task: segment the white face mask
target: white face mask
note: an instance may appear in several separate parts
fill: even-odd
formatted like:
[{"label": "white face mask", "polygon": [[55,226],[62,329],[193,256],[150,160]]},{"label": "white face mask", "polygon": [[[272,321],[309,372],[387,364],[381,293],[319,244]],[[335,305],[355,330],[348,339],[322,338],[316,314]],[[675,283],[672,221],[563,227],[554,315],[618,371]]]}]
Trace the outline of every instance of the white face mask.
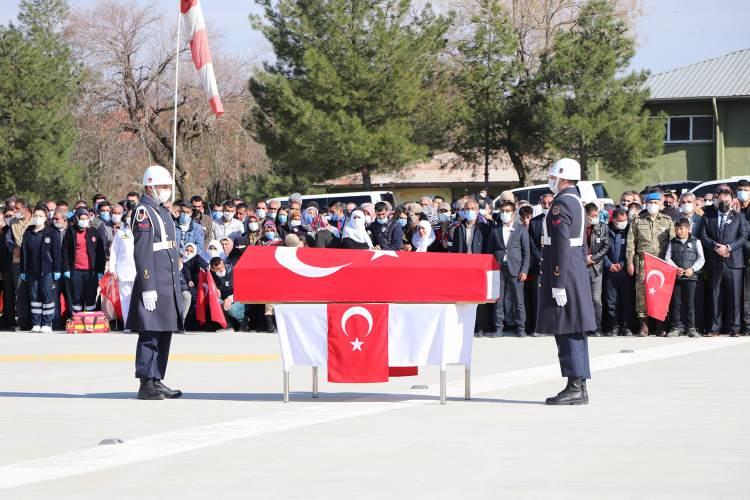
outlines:
[{"label": "white face mask", "polygon": [[165,189],[157,191],[157,195],[158,199],[161,203],[165,203],[169,201],[171,198],[171,189]]},{"label": "white face mask", "polygon": [[211,257],[218,257],[219,255],[219,251],[215,249],[209,249],[208,252]]},{"label": "white face mask", "polygon": [[223,212],[223,217],[226,222],[230,222],[233,218],[234,217],[234,213],[230,212]]},{"label": "white face mask", "polygon": [[685,203],[680,207],[680,211],[684,214],[692,214],[694,210],[694,208],[693,203]]},{"label": "white face mask", "polygon": [[299,227],[301,225],[301,221],[299,220],[292,220],[290,223],[290,227],[295,228],[295,227]]},{"label": "white face mask", "polygon": [[365,224],[367,224],[368,225],[372,223],[372,219],[370,215],[366,215],[365,218]]},{"label": "white face mask", "polygon": [[647,204],[647,210],[650,215],[654,215],[658,213],[659,213],[660,209],[659,205],[655,203],[651,203]]},{"label": "white face mask", "polygon": [[587,217],[587,221],[589,225],[596,225],[599,221],[598,215],[593,217]]},{"label": "white face mask", "polygon": [[217,277],[222,278],[226,276],[226,271],[220,271],[215,273]]},{"label": "white face mask", "polygon": [[184,262],[188,262],[193,258],[195,254],[193,253],[189,253],[185,252],[183,256],[183,260]]},{"label": "white face mask", "polygon": [[506,224],[510,223],[513,219],[513,213],[511,212],[501,212],[500,217],[503,223]]},{"label": "white face mask", "polygon": [[118,224],[121,222],[122,218],[122,214],[113,214],[112,217],[112,221],[114,224]]},{"label": "white face mask", "polygon": [[36,216],[34,217],[33,217],[31,222],[34,226],[39,227],[43,226],[47,218],[43,217]]},{"label": "white face mask", "polygon": [[78,222],[78,226],[83,229],[85,229],[89,227],[90,223],[90,221],[88,220],[79,220]]},{"label": "white face mask", "polygon": [[615,222],[615,227],[619,230],[623,230],[627,227],[628,223],[627,219],[626,221],[619,222]]},{"label": "white face mask", "polygon": [[556,195],[559,191],[559,178],[554,179],[556,180],[549,179],[548,184],[549,189]]},{"label": "white face mask", "polygon": [[248,224],[248,228],[251,232],[255,232],[258,231],[259,227],[259,224],[256,222],[251,222]]},{"label": "white face mask", "polygon": [[750,191],[746,191],[742,190],[744,191],[739,191],[738,190],[737,195],[741,202],[747,202],[750,198]]},{"label": "white face mask", "polygon": [[712,206],[713,204],[713,200],[707,200],[704,202],[704,206]]}]

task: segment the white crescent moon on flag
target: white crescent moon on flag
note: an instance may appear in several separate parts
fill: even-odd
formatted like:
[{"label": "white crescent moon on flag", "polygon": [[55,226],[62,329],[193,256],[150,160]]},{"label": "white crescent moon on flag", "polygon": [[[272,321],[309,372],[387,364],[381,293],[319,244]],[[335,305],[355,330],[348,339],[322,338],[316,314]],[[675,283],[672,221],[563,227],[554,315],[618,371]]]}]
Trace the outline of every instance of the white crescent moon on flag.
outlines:
[{"label": "white crescent moon on flag", "polygon": [[665,281],[665,277],[663,273],[661,271],[657,270],[652,270],[647,274],[646,279],[647,284],[649,280],[652,275],[656,275],[660,279],[661,283],[660,282],[659,288],[663,288]]},{"label": "white crescent moon on flag", "polygon": [[326,268],[312,266],[301,262],[297,256],[298,247],[277,247],[275,253],[276,260],[281,266],[295,274],[309,278],[320,278],[329,276],[350,265],[352,263],[348,263],[341,266]]},{"label": "white crescent moon on flag", "polygon": [[368,324],[368,329],[366,333],[363,338],[369,336],[372,330],[373,324],[373,319],[371,314],[368,310],[363,307],[359,306],[355,306],[347,310],[342,316],[341,322],[341,326],[342,330],[347,337],[346,324],[348,320],[352,317],[357,316],[362,316],[367,320]]}]

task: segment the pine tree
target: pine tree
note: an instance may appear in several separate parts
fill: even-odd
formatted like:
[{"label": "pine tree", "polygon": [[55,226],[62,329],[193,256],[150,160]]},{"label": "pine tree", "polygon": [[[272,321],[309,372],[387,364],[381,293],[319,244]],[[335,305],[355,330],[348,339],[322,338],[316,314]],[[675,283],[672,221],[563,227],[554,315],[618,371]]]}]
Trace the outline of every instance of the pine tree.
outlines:
[{"label": "pine tree", "polygon": [[649,91],[643,86],[648,75],[645,71],[625,73],[634,52],[634,42],[623,19],[617,17],[612,0],[591,0],[580,10],[574,29],[557,34],[553,55],[544,62],[544,71],[548,80],[549,112],[553,130],[550,136],[550,145],[562,155],[574,157],[580,162],[584,179],[589,173],[594,161],[599,161],[603,168],[619,178],[633,179],[639,170],[646,167],[650,158],[661,152],[665,125],[661,119],[652,117],[643,107]]},{"label": "pine tree", "polygon": [[65,196],[76,193],[80,180],[80,170],[71,164],[70,157],[76,136],[72,108],[77,91],[77,68],[70,50],[63,37],[62,28],[68,7],[64,0],[24,0],[20,3],[19,24],[0,27],[0,67],[4,68],[0,75],[0,192],[22,194],[33,197]]},{"label": "pine tree", "polygon": [[257,24],[274,48],[277,61],[251,80],[250,88],[256,103],[248,125],[265,146],[270,157],[298,182],[323,179],[356,172],[362,174],[364,188],[369,189],[371,175],[377,171],[397,169],[411,161],[426,156],[428,146],[418,141],[415,126],[416,113],[430,96],[429,81],[445,43],[444,36],[450,24],[450,18],[435,15],[429,7],[414,15],[410,0],[355,1],[351,0],[291,1],[256,0],[265,10],[266,23],[256,19]]}]

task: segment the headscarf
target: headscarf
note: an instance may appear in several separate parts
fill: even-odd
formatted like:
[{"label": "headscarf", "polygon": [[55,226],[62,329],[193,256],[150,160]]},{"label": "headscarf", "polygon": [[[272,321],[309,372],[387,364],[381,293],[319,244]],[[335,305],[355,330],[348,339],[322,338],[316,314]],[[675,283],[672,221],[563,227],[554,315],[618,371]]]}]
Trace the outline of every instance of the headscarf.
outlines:
[{"label": "headscarf", "polygon": [[437,210],[436,210],[431,206],[424,206],[422,214],[426,219],[433,227],[438,226],[440,222]]},{"label": "headscarf", "polygon": [[418,229],[420,227],[424,228],[428,232],[427,236],[423,238],[420,234],[418,230],[414,232],[412,239],[412,244],[416,252],[427,252],[428,247],[435,241],[436,237],[433,229],[431,223],[425,220],[421,220],[418,225]]},{"label": "headscarf", "polygon": [[216,256],[220,257],[224,261],[226,261],[226,255],[223,250],[223,246],[221,244],[219,240],[214,239],[210,241],[206,251],[208,256],[208,260],[210,263],[210,259],[214,257],[209,253],[208,248],[214,247],[220,252]]},{"label": "headscarf", "polygon": [[373,247],[372,241],[367,233],[365,226],[365,214],[360,210],[354,210],[347,221],[343,231],[342,238],[349,238],[358,243],[366,243],[371,250]]},{"label": "headscarf", "polygon": [[[183,252],[183,262],[185,263],[189,261],[193,258],[198,255],[198,252],[197,245],[191,242],[186,244],[184,249]],[[193,251],[193,253],[189,258],[187,255],[186,251],[188,247],[192,247]]]}]

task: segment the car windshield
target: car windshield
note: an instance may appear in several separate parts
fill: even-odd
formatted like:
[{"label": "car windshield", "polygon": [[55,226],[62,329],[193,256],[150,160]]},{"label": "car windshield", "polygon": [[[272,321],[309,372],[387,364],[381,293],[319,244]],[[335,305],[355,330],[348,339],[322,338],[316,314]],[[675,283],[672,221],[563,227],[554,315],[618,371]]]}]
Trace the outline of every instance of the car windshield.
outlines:
[{"label": "car windshield", "polygon": [[595,194],[597,198],[609,198],[609,196],[604,184],[600,183],[594,183],[593,186]]}]

